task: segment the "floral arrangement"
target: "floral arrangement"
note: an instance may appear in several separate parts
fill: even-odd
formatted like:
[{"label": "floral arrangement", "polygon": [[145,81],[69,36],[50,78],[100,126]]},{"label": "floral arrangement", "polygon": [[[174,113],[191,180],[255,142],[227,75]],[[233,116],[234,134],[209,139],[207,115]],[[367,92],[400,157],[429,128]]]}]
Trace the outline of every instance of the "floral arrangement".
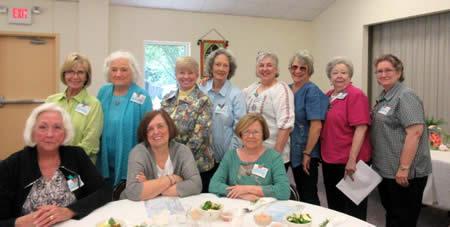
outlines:
[{"label": "floral arrangement", "polygon": [[446,122],[441,119],[435,119],[433,117],[426,119],[426,121],[425,122],[428,128],[429,133],[429,137],[428,137],[431,149],[435,150],[448,151],[448,147],[444,144],[443,143],[443,139],[449,136],[438,126],[445,123]]}]

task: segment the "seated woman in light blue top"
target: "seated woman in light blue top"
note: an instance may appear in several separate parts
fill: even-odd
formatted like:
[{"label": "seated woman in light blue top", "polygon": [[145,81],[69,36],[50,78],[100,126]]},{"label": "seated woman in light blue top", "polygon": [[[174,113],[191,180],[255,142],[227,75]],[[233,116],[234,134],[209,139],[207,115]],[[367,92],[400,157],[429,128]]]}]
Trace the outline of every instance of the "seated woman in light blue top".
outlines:
[{"label": "seated woman in light blue top", "polygon": [[274,150],[264,147],[263,141],[269,137],[269,130],[266,122],[262,115],[255,113],[245,115],[236,126],[235,132],[242,139],[243,147],[231,150],[226,153],[218,169],[215,173],[209,185],[209,192],[214,193],[220,196],[225,196],[229,198],[235,198],[254,201],[261,197],[273,197],[280,200],[288,200],[290,195],[289,181],[284,166],[283,160],[280,154]]},{"label": "seated woman in light blue top", "polygon": [[140,124],[138,131],[138,140],[140,143],[134,147],[130,154],[128,164],[128,174],[126,188],[121,195],[122,198],[138,201],[151,199],[160,195],[169,196],[178,196],[183,197],[200,193],[202,189],[202,180],[192,153],[188,147],[173,140],[177,135],[177,129],[173,121],[165,110],[157,110],[151,112],[146,115]]},{"label": "seated woman in light blue top", "polygon": [[130,151],[137,143],[137,129],[140,122],[146,113],[152,110],[151,100],[146,91],[138,86],[135,82],[140,75],[139,68],[135,59],[130,52],[116,51],[105,59],[104,71],[109,83],[103,86],[98,93],[98,98],[101,102],[104,113],[104,126],[101,141],[101,150],[97,160],[97,164],[103,176],[109,180],[113,185],[117,185],[121,181],[126,179],[128,156]]},{"label": "seated woman in light blue top", "polygon": [[220,48],[209,55],[206,60],[205,74],[210,79],[202,86],[199,87],[204,93],[208,95],[213,104],[212,129],[212,142],[211,147],[214,152],[214,157],[217,163],[221,161],[226,151],[230,149],[235,149],[241,146],[240,140],[233,132],[235,126],[241,117],[246,114],[246,109],[245,96],[239,88],[231,84],[229,80],[233,77],[237,67],[235,59],[229,50],[222,48]]}]

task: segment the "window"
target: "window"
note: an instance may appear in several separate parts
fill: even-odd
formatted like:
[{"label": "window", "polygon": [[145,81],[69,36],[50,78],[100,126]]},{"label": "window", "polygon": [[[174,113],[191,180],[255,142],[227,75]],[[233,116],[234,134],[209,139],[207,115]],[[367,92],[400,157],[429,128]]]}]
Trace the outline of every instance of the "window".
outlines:
[{"label": "window", "polygon": [[149,94],[152,98],[152,102],[154,109],[159,109],[162,98],[167,94],[177,89],[177,85],[175,75],[175,67],[176,59],[181,56],[190,56],[190,42],[176,42],[154,41],[145,41],[144,46],[144,85]]}]

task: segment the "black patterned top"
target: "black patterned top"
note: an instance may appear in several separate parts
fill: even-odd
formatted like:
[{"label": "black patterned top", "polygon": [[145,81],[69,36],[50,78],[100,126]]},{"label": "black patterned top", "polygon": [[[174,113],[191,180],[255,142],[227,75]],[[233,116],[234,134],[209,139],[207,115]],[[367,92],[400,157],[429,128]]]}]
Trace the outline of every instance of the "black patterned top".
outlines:
[{"label": "black patterned top", "polygon": [[49,181],[46,181],[42,176],[34,182],[32,187],[22,207],[22,214],[25,215],[30,213],[34,211],[38,208],[43,205],[56,205],[60,207],[66,207],[75,201],[76,201],[75,195],[69,190],[67,182],[63,173],[58,169]]}]

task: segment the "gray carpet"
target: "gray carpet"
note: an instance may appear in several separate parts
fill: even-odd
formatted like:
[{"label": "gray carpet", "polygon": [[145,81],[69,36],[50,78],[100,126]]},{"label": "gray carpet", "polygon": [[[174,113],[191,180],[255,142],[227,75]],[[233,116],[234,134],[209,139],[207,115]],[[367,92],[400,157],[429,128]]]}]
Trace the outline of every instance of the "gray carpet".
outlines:
[{"label": "gray carpet", "polygon": [[[447,211],[442,210],[430,207],[423,207],[420,214],[418,222],[417,227],[450,227],[450,218]],[[378,193],[376,189],[369,195],[367,221],[368,222],[378,227],[382,227],[385,226],[385,212],[383,207],[382,207]],[[319,168],[319,179],[318,188],[320,201],[322,206],[327,207],[327,203],[326,199],[325,190],[323,183],[322,170],[321,172],[321,165]],[[290,181],[294,182],[290,168],[288,174],[290,177]]]}]

